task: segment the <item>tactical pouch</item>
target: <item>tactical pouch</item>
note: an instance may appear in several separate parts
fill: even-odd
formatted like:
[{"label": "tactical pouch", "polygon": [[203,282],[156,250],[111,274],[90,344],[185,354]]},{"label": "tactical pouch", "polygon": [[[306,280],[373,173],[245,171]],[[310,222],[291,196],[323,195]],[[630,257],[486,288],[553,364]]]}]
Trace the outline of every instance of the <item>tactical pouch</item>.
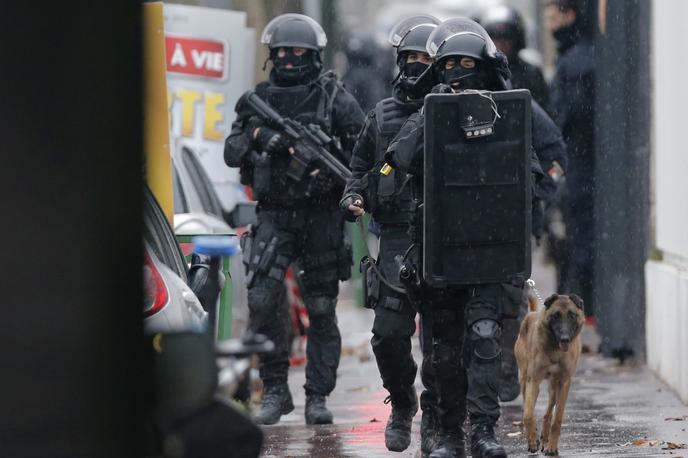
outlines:
[{"label": "tactical pouch", "polygon": [[309,164],[296,154],[292,156],[287,168],[286,175],[290,178],[298,182],[302,180],[307,173]]},{"label": "tactical pouch", "polygon": [[248,270],[251,257],[251,252],[253,240],[253,232],[247,231],[241,236],[240,241],[240,246],[242,253],[242,261],[248,272]]},{"label": "tactical pouch", "polygon": [[387,206],[394,203],[396,195],[396,180],[397,172],[392,168],[387,175],[383,174],[378,171],[375,172],[378,176],[377,192],[378,204]]},{"label": "tactical pouch", "polygon": [[371,309],[375,308],[379,299],[380,281],[374,269],[371,265],[372,261],[367,255],[361,259],[359,268],[363,279],[363,285],[364,307]]},{"label": "tactical pouch", "polygon": [[254,167],[253,174],[253,199],[259,201],[268,197],[271,186],[271,169],[270,158],[266,152],[259,154],[252,150],[251,154]]},{"label": "tactical pouch", "polygon": [[247,273],[247,286],[250,288],[255,280],[257,274],[266,274],[270,275],[274,272],[270,271],[276,254],[275,252],[278,238],[273,236],[269,243],[263,240],[257,243],[253,241],[251,243],[249,256],[244,255],[244,261],[248,260]]}]

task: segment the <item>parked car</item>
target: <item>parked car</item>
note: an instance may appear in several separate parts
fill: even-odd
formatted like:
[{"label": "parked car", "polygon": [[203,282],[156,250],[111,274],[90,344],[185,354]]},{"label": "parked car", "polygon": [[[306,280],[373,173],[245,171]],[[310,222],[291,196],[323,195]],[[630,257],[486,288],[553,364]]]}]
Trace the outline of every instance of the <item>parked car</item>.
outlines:
[{"label": "parked car", "polygon": [[171,228],[161,208],[150,190],[146,187],[144,191],[143,215],[144,253],[143,273],[144,277],[144,304],[143,311],[145,332],[149,333],[189,331],[190,332],[204,332],[208,325],[208,317],[196,295],[188,285],[188,268]]},{"label": "parked car", "polygon": [[[201,290],[206,286],[194,277],[194,265],[189,269],[171,227],[150,189],[144,187],[144,238],[144,286],[143,311],[146,357],[151,366],[146,398],[146,457],[217,458],[231,456],[253,458],[258,456],[262,442],[262,432],[249,417],[232,406],[230,402],[219,393],[236,389],[247,374],[251,355],[257,352],[269,351],[271,343],[257,335],[249,342],[234,340],[225,341],[221,347],[215,347],[213,339],[207,331],[208,316],[196,294],[189,285],[195,283]],[[218,371],[218,362],[223,369]]]},{"label": "parked car", "polygon": [[[236,219],[246,225],[255,219],[255,211],[252,203],[241,203],[231,212],[224,211],[216,192],[207,173],[193,151],[186,147],[182,147],[172,154],[173,164],[174,227],[176,236],[219,234],[241,234],[242,229],[233,224]],[[247,294],[245,284],[245,271],[240,255],[229,258],[229,273],[232,280],[231,309],[231,323],[214,323],[217,337],[222,338],[227,335],[238,337],[244,333],[248,317]]]}]

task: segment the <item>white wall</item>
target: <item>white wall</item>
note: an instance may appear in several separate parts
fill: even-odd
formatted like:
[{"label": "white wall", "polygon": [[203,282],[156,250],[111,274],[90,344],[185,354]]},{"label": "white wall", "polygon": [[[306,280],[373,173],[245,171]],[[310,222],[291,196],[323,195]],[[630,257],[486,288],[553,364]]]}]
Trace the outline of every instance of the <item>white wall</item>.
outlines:
[{"label": "white wall", "polygon": [[685,55],[688,44],[685,26],[688,21],[688,2],[681,0],[654,0],[652,8],[653,119],[652,124],[654,170],[652,175],[654,195],[653,227],[655,231],[655,247],[662,252],[662,261],[649,261],[646,265],[647,310],[646,315],[647,353],[648,365],[678,392],[684,402],[688,402],[688,137],[688,94],[685,90],[685,76],[688,72],[688,60]]}]

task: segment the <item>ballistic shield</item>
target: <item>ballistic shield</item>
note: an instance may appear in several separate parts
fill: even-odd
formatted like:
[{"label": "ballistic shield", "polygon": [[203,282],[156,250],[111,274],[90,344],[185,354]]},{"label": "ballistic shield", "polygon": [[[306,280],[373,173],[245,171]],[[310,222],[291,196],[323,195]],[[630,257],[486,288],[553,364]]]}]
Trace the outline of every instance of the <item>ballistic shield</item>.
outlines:
[{"label": "ballistic shield", "polygon": [[422,273],[426,285],[440,288],[473,284],[510,282],[516,277],[529,278],[531,268],[530,247],[531,217],[531,98],[527,89],[497,92],[471,91],[455,94],[430,94],[425,99],[425,127],[423,243]]}]

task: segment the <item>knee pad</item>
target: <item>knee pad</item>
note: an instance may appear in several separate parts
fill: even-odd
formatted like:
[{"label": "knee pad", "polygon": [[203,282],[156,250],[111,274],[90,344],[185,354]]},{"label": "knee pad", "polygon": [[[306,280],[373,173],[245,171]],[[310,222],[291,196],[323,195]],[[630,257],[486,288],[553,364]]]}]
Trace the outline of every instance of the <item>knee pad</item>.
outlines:
[{"label": "knee pad", "polygon": [[501,353],[501,341],[502,329],[500,324],[496,321],[488,319],[480,319],[471,325],[469,331],[469,337],[470,345],[473,355],[480,361],[488,362],[499,357]]},{"label": "knee pad", "polygon": [[308,297],[304,298],[309,315],[310,326],[316,328],[324,326],[335,320],[336,315],[335,314],[336,298],[325,296],[317,296],[313,297]]},{"label": "knee pad", "polygon": [[247,294],[248,303],[249,309],[253,312],[259,313],[270,310],[271,311],[275,310],[274,305],[280,297],[281,290],[277,289],[272,289],[266,288],[257,287],[253,288],[249,288]]}]

